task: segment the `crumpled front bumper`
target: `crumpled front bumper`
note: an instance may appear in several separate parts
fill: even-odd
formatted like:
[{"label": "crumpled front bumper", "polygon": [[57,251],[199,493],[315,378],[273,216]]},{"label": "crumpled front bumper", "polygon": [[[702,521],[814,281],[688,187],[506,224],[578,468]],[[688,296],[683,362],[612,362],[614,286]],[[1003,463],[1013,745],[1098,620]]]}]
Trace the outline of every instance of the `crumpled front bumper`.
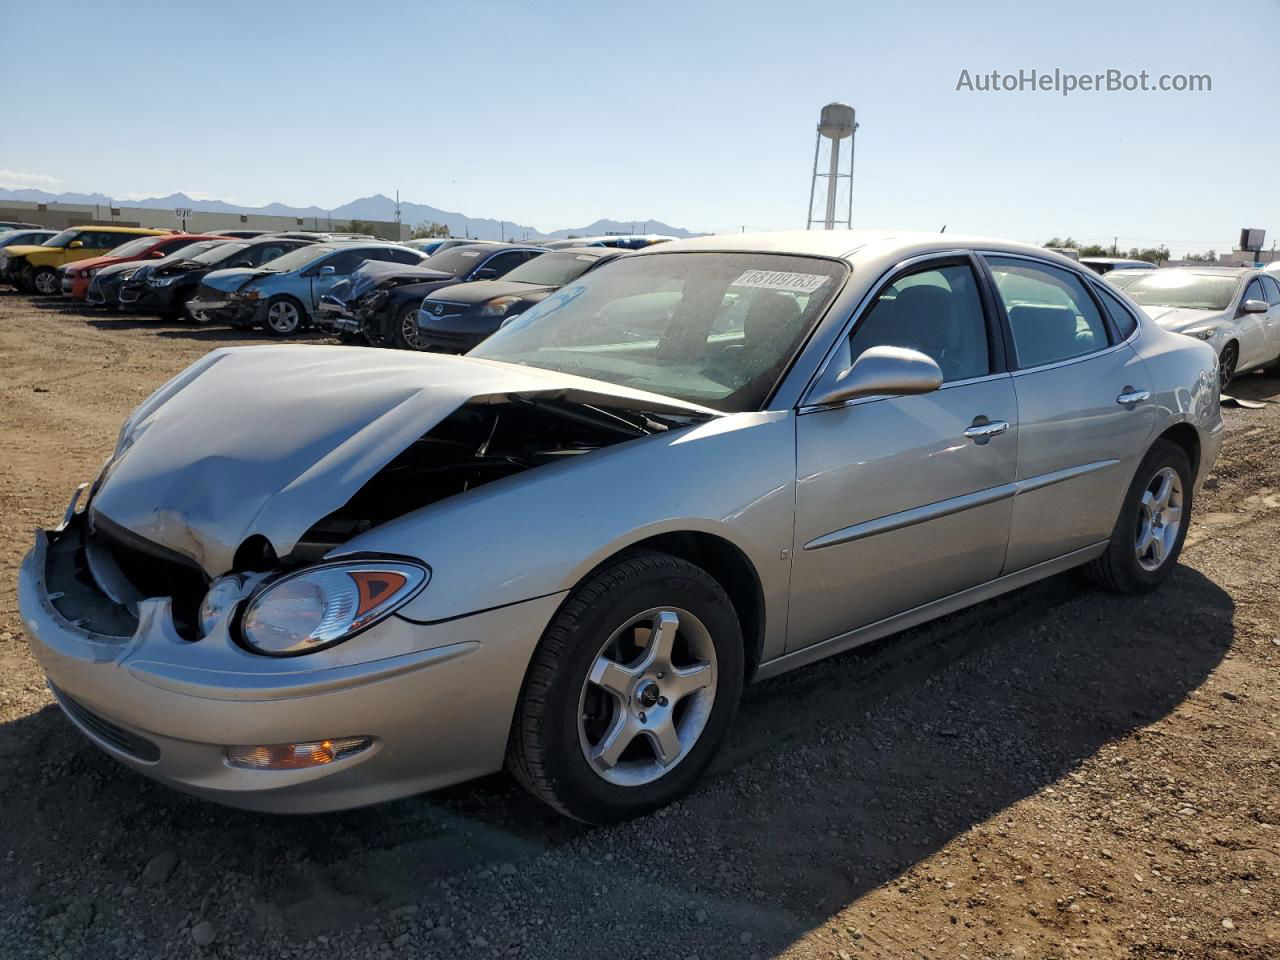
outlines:
[{"label": "crumpled front bumper", "polygon": [[222,323],[234,326],[261,326],[265,321],[266,303],[259,301],[240,301],[229,298],[209,299],[198,295],[187,303],[188,308],[194,318],[203,322]]},{"label": "crumpled front bumper", "polygon": [[[167,597],[141,601],[134,635],[120,637],[94,631],[94,624],[69,620],[54,604],[66,596],[48,588],[52,545],[59,537],[75,535],[82,514],[61,529],[39,533],[19,572],[19,605],[31,647],[67,717],[97,746],[137,771],[179,789],[232,806],[273,812],[315,812],[363,805],[430,790],[496,771],[503,762],[510,723],[530,656],[561,597],[547,597],[438,624],[418,624],[393,616],[345,643],[301,657],[273,658],[251,653],[236,642],[226,622],[196,642],[179,636]],[[339,737],[372,737],[372,747],[327,764],[296,770],[249,770],[229,764],[227,747],[307,742]]]}]

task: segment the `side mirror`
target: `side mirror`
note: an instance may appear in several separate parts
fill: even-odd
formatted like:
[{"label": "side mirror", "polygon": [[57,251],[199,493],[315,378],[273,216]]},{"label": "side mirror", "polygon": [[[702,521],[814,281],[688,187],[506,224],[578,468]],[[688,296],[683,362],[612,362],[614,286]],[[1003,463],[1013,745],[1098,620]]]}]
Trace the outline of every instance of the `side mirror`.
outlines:
[{"label": "side mirror", "polygon": [[77,240],[73,240],[68,245],[68,249],[79,249],[84,247],[83,241]]},{"label": "side mirror", "polygon": [[939,389],[943,382],[943,375],[939,366],[932,358],[916,350],[892,346],[875,346],[864,351],[849,368],[841,372],[831,386],[814,394],[807,402],[812,405],[828,405],[863,396],[884,395],[911,395],[928,393]]},{"label": "side mirror", "polygon": [[317,275],[322,278],[327,277],[332,277],[336,275],[336,270],[334,266],[330,265],[325,265],[320,268]]},{"label": "side mirror", "polygon": [[1239,311],[1243,314],[1262,313],[1266,313],[1270,308],[1269,304],[1263,300],[1255,299],[1250,299],[1243,302]]},{"label": "side mirror", "polygon": [[498,274],[496,270],[492,268],[485,267],[477,270],[472,274],[471,280],[488,280],[497,278]]}]

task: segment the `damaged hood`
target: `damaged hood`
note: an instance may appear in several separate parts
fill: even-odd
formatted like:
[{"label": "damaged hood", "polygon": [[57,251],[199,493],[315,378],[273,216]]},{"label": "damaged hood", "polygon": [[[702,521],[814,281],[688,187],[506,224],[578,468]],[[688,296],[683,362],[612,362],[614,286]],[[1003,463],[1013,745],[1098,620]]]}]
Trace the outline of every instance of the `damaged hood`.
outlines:
[{"label": "damaged hood", "polygon": [[311,526],[345,504],[372,476],[435,425],[466,403],[505,403],[518,398],[543,398],[661,414],[720,416],[715,410],[590,379],[475,358],[350,347],[289,345],[216,349],[158,390],[131,415],[93,497],[90,516],[102,516],[142,538],[193,559],[212,577],[230,571],[237,548],[251,535],[265,536],[279,556],[287,555]]},{"label": "damaged hood", "polygon": [[445,272],[416,265],[409,265],[384,261],[369,260],[360,265],[351,275],[349,299],[357,299],[376,287],[391,285],[397,282],[410,283],[430,282],[437,280],[452,280],[453,276]]}]

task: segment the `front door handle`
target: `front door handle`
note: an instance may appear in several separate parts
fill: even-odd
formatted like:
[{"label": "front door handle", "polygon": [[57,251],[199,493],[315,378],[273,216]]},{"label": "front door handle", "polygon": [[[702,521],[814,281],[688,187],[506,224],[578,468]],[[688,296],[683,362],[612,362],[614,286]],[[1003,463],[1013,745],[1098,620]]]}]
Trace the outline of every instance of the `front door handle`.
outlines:
[{"label": "front door handle", "polygon": [[1151,392],[1148,390],[1135,390],[1131,387],[1126,387],[1124,391],[1116,399],[1116,403],[1130,408],[1139,403],[1145,402],[1151,398]]},{"label": "front door handle", "polygon": [[991,438],[1007,432],[1010,424],[1002,420],[988,420],[984,417],[978,417],[971,426],[964,430],[964,436],[980,445],[986,444]]}]

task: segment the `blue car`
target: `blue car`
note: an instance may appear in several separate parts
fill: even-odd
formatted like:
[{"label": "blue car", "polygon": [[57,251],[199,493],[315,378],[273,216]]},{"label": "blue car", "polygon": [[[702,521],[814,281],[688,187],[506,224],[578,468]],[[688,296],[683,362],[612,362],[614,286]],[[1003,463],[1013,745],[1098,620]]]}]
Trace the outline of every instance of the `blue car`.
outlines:
[{"label": "blue car", "polygon": [[335,241],[305,246],[254,268],[237,268],[212,271],[204,277],[195,296],[186,306],[195,319],[244,327],[261,327],[274,336],[290,336],[309,325],[316,315],[322,297],[367,260],[377,260],[408,265],[417,264],[426,258],[422,253],[400,244],[377,241]]}]

